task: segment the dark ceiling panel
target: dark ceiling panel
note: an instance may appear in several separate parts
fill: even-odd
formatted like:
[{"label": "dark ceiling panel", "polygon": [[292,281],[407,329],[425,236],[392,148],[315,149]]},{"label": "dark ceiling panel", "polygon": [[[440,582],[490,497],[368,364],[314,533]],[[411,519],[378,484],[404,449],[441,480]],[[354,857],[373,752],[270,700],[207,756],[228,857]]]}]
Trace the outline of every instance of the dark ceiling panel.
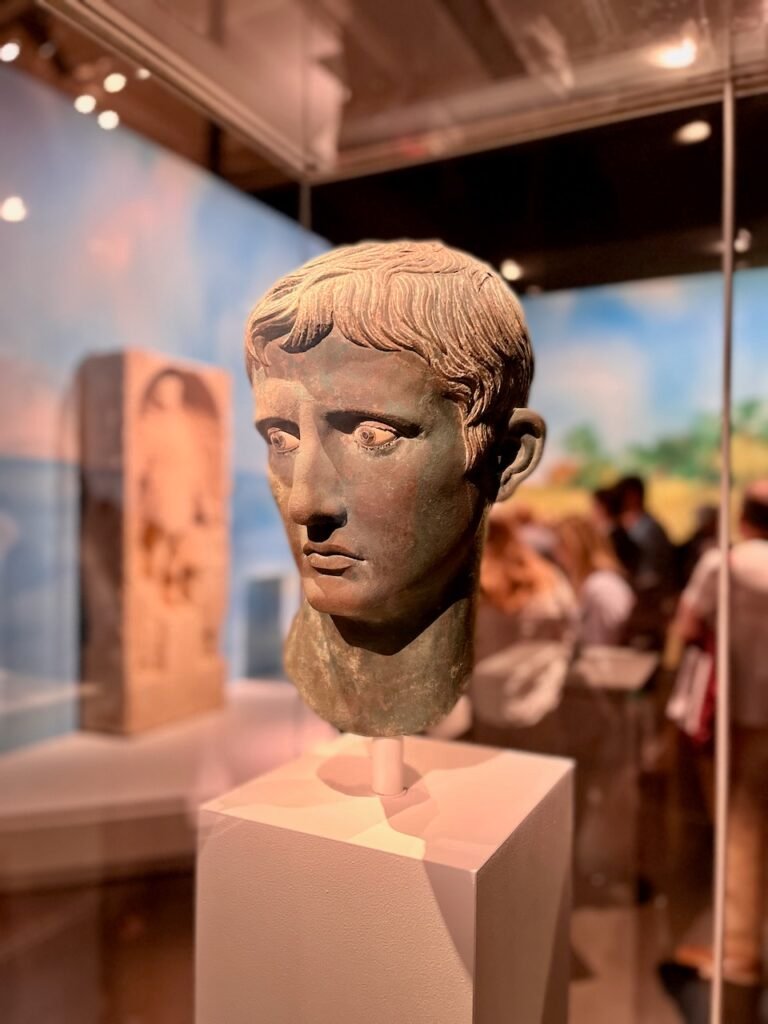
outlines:
[{"label": "dark ceiling panel", "polygon": [[[315,187],[312,193],[312,227],[339,245],[365,238],[437,237],[499,265],[504,258],[515,258],[526,271],[520,287],[555,288],[685,272],[718,270],[721,196],[721,135],[719,106],[709,105],[474,155]],[[768,124],[768,96],[756,96],[738,102],[738,223],[753,233],[752,251],[744,257],[753,263],[768,262]],[[673,137],[679,126],[696,119],[707,121],[713,130],[708,141],[682,146]],[[288,196],[278,190],[260,193],[260,197],[279,206]]]}]

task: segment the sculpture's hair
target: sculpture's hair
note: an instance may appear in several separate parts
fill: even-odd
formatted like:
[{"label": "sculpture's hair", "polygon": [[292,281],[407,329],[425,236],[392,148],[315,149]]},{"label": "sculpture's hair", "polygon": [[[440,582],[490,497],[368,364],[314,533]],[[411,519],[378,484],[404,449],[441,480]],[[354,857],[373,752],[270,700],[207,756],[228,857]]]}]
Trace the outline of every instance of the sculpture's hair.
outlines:
[{"label": "sculpture's hair", "polygon": [[250,379],[259,368],[269,366],[267,345],[280,338],[280,348],[288,352],[304,352],[321,342],[335,328],[351,343],[384,351],[412,351],[425,360],[444,387],[444,394],[458,403],[463,416],[468,468],[472,469],[505,426],[513,410],[526,404],[533,373],[533,356],[521,306],[509,288],[490,266],[438,242],[398,241],[340,247],[314,259],[273,286],[251,312],[246,330],[246,362]]}]

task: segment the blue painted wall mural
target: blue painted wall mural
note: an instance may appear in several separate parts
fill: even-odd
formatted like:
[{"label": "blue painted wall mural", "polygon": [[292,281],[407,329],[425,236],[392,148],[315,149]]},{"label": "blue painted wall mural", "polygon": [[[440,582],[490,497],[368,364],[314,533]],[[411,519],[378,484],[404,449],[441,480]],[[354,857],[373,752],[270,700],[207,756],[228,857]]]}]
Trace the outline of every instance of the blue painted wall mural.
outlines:
[{"label": "blue painted wall mural", "polygon": [[[255,434],[242,352],[242,330],[251,303],[281,275],[328,247],[323,240],[201,170],[122,128],[108,132],[74,110],[66,98],[13,69],[0,68],[0,137],[14,143],[0,147],[0,197],[21,196],[29,213],[21,223],[0,222],[0,264],[3,268],[4,297],[0,312],[0,691],[8,701],[78,679],[78,480],[72,388],[77,368],[86,355],[136,346],[224,367],[233,377],[232,589],[225,650],[234,676],[244,669],[247,645],[244,623],[248,585],[253,575],[290,572],[290,558],[264,479],[262,443]],[[73,725],[71,707],[56,729]]]}]

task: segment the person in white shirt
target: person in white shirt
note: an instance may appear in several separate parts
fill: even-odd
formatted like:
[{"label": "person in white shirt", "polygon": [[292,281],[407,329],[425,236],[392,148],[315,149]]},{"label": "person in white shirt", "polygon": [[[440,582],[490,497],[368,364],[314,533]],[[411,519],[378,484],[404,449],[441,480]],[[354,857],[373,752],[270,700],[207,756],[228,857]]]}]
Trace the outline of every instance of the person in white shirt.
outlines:
[{"label": "person in white shirt", "polygon": [[[731,593],[732,777],[728,829],[724,977],[736,985],[758,986],[762,975],[762,936],[766,913],[766,884],[768,880],[768,479],[753,484],[745,493],[740,524],[741,540],[730,551]],[[683,641],[695,642],[715,625],[721,557],[719,550],[709,550],[701,557],[680,600],[675,628]],[[706,975],[712,955],[706,952],[698,966]]]}]

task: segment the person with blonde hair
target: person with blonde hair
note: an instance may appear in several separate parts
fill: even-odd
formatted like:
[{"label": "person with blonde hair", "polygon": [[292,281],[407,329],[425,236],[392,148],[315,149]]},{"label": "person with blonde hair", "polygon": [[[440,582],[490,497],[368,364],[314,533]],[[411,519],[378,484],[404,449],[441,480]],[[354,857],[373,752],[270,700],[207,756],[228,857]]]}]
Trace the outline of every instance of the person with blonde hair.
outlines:
[{"label": "person with blonde hair", "polygon": [[539,619],[560,621],[564,608],[571,615],[574,597],[561,572],[531,546],[524,541],[517,521],[507,514],[490,515],[480,574],[480,592],[484,603],[506,616],[522,615]]},{"label": "person with blonde hair", "polygon": [[472,700],[476,720],[482,725],[506,729],[511,727],[529,730],[540,723],[556,709],[560,702],[572,653],[577,606],[573,590],[561,571],[522,541],[513,518],[500,510],[491,514],[480,570],[480,595],[475,634],[476,665],[472,683]]},{"label": "person with blonde hair", "polygon": [[579,640],[585,644],[616,645],[622,642],[625,628],[635,603],[634,594],[622,571],[617,557],[609,541],[588,517],[572,515],[563,519],[555,528],[557,538],[555,556],[572,585],[578,597],[580,612]]}]

